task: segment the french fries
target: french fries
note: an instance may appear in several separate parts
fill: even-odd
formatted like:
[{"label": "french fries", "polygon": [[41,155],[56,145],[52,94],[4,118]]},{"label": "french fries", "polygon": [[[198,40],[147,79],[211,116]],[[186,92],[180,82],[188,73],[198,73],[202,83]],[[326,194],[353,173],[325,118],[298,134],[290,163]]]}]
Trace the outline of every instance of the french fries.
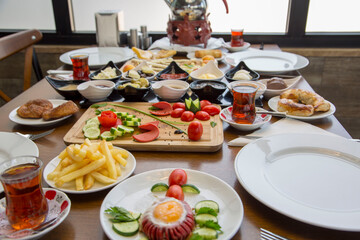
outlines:
[{"label": "french fries", "polygon": [[80,145],[78,144],[71,144],[59,154],[60,161],[53,171],[47,175],[47,179],[53,181],[57,187],[61,187],[66,183],[73,181],[77,191],[88,190],[94,185],[95,181],[105,185],[115,183],[117,179],[122,173],[121,167],[126,167],[129,152],[122,149],[114,148],[111,142],[107,142],[104,140],[98,143],[93,143],[87,138],[84,143]]}]

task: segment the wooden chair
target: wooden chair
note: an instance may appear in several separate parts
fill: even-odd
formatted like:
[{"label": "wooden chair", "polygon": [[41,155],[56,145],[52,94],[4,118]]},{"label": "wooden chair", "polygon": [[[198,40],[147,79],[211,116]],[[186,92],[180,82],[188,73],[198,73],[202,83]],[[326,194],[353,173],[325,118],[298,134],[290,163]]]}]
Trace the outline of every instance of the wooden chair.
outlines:
[{"label": "wooden chair", "polygon": [[[0,61],[10,56],[23,50],[25,50],[24,78],[24,83],[23,88],[24,90],[28,89],[31,85],[31,81],[32,65],[34,65],[35,72],[37,76],[38,80],[42,75],[36,56],[33,45],[38,42],[42,39],[42,33],[39,31],[34,29],[32,30],[27,30],[16,33],[0,38]],[[0,97],[8,102],[12,99],[7,96],[4,92],[0,90]]]}]

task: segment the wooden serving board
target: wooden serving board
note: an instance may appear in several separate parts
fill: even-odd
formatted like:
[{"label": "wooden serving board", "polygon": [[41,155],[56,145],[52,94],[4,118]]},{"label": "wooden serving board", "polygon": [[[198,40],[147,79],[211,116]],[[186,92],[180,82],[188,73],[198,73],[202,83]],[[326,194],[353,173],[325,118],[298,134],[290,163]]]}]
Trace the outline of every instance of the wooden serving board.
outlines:
[{"label": "wooden serving board", "polygon": [[[143,151],[166,151],[189,152],[214,152],[220,149],[224,140],[224,138],[222,122],[219,115],[211,116],[209,121],[200,121],[203,126],[203,135],[199,141],[193,141],[189,140],[186,134],[175,134],[176,129],[164,123],[160,122],[158,126],[160,131],[159,137],[152,142],[142,143],[134,141],[131,135],[119,137],[111,142],[116,146],[122,147],[128,150]],[[90,107],[85,112],[64,137],[64,143],[69,144],[75,143],[79,144],[83,143],[85,139],[82,130],[86,120],[95,116],[95,108]],[[117,104],[134,107],[145,112],[150,112],[149,107],[151,107],[151,103],[143,102],[124,102],[120,103],[108,102],[106,106],[98,108],[101,109],[113,108],[119,112],[127,112],[141,118],[141,123],[143,124],[149,122],[155,121],[156,119],[136,111],[125,108],[113,106]],[[176,124],[176,126],[187,132],[188,123],[183,122],[178,118],[173,118],[170,116],[163,116],[162,119],[175,122],[180,122],[183,124]],[[216,123],[216,127],[211,127],[210,122],[212,121]],[[136,127],[134,134],[141,133]],[[100,140],[92,140],[95,141],[102,141]]]}]

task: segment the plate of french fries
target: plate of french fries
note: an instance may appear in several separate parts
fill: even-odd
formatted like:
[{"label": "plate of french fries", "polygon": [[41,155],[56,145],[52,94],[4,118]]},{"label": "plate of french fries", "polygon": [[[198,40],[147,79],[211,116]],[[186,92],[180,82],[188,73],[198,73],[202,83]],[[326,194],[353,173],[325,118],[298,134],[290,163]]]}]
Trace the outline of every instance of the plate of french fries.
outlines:
[{"label": "plate of french fries", "polygon": [[86,138],[83,144],[72,144],[68,146],[56,157],[49,162],[44,170],[44,178],[48,185],[67,193],[81,194],[95,192],[103,190],[112,187],[130,176],[134,172],[136,165],[135,157],[128,151],[122,148],[113,146],[112,143],[104,140],[100,142],[92,142]]}]

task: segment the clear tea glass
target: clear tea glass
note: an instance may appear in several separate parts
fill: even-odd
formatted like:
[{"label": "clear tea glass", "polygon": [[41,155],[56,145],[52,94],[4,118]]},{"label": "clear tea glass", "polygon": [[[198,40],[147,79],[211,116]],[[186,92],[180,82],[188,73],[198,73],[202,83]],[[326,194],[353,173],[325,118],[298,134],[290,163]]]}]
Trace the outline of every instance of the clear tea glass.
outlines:
[{"label": "clear tea glass", "polygon": [[89,76],[90,72],[88,62],[89,55],[87,54],[74,54],[69,56],[72,62],[73,68],[73,76],[74,80],[89,80]]},{"label": "clear tea glass", "polygon": [[244,45],[243,34],[243,29],[231,29],[231,47],[240,47]]},{"label": "clear tea glass", "polygon": [[42,189],[41,179],[43,163],[38,157],[32,156],[19,156],[0,164],[0,179],[4,188],[6,203],[6,214],[9,222],[14,229],[19,230],[27,228],[33,228],[41,224],[45,220],[48,210],[48,205]]},{"label": "clear tea glass", "polygon": [[256,115],[256,110],[255,103],[256,93],[258,89],[258,86],[254,84],[242,83],[243,84],[240,83],[232,88],[233,96],[233,101],[232,118],[236,123],[243,124],[251,124],[255,121]]}]

